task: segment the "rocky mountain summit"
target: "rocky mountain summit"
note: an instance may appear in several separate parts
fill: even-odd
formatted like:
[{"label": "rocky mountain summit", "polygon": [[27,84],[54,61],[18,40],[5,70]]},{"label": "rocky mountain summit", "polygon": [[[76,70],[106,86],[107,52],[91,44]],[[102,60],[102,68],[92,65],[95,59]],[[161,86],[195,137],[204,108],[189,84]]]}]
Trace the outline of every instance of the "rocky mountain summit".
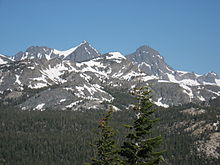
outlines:
[{"label": "rocky mountain summit", "polygon": [[25,52],[20,52],[10,58],[13,60],[18,61],[28,59],[45,59],[49,60],[55,58],[59,58],[65,60],[71,60],[76,62],[80,62],[82,61],[91,59],[100,55],[100,53],[90,45],[87,41],[83,41],[80,45],[77,46],[64,51],[62,51],[46,47],[47,46],[38,47],[40,46],[32,46],[28,48]]},{"label": "rocky mountain summit", "polygon": [[[85,41],[79,45],[63,52],[52,48],[35,46],[30,47],[24,52],[20,52],[11,57],[0,55],[0,101],[4,104],[12,104],[24,109],[43,110],[49,108],[66,110],[67,109],[94,108],[94,109],[103,107],[107,104],[114,104],[114,100],[117,100],[118,96],[111,94],[115,91],[119,92],[128,91],[123,94],[127,94],[131,89],[137,86],[144,85],[149,85],[152,90],[152,99],[156,105],[166,107],[193,102],[202,102],[207,103],[211,100],[220,96],[220,79],[218,75],[212,72],[203,75],[199,75],[195,73],[174,70],[173,68],[166,64],[159,52],[147,46],[142,46],[133,53],[125,56],[118,52],[112,52],[105,54],[100,53],[87,42]],[[130,105],[128,103],[119,108],[126,108]]]}]

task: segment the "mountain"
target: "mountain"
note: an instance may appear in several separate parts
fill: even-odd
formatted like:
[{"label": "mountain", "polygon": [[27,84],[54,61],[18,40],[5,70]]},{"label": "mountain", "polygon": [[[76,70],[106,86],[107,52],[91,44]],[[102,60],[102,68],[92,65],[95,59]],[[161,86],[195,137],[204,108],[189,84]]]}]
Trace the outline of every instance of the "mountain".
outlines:
[{"label": "mountain", "polygon": [[[124,55],[119,52],[110,52],[105,54],[101,54],[87,42],[84,41],[77,46],[65,51],[60,51],[52,48],[35,46],[28,48],[25,52],[21,52],[12,57],[0,55],[0,107],[3,135],[1,140],[3,145],[2,155],[5,155],[2,160],[16,162],[33,159],[37,153],[32,150],[41,144],[43,144],[38,154],[46,153],[50,150],[57,153],[50,153],[55,158],[51,159],[46,155],[45,160],[50,159],[56,162],[61,151],[67,151],[64,149],[60,150],[60,137],[64,138],[62,147],[69,148],[66,153],[72,156],[68,156],[69,162],[73,162],[80,161],[88,156],[91,152],[88,148],[86,141],[94,136],[81,136],[84,135],[90,135],[90,131],[96,126],[98,118],[100,118],[101,110],[106,110],[111,104],[117,113],[113,115],[114,118],[113,122],[120,130],[121,122],[125,123],[129,123],[132,111],[128,111],[134,102],[134,98],[129,92],[136,87],[144,85],[148,85],[152,92],[152,101],[161,109],[154,114],[162,119],[155,126],[153,131],[159,135],[163,132],[164,139],[163,148],[167,150],[167,154],[165,156],[166,164],[211,164],[219,164],[220,153],[219,152],[220,129],[219,125],[220,111],[220,78],[216,73],[212,72],[200,75],[193,72],[179,71],[174,69],[166,63],[164,59],[159,52],[148,46],[142,46],[129,55]],[[25,153],[27,160],[7,157],[7,153],[11,153],[16,151],[16,155]],[[18,151],[14,145],[27,144],[29,150],[26,151],[27,147]],[[82,145],[73,144],[71,139],[77,139],[75,142]],[[63,112],[49,110],[73,110]],[[33,110],[32,113],[24,110]],[[57,136],[61,130],[62,135]],[[54,137],[59,139],[51,141]],[[119,137],[124,133],[119,132]],[[45,152],[43,148],[47,144]],[[63,162],[64,158],[58,158]],[[54,149],[57,145],[59,149]],[[8,142],[4,140],[9,138]],[[16,111],[20,109],[24,111]],[[14,136],[10,135],[14,132]],[[73,157],[76,161],[72,160]]]},{"label": "mountain", "polygon": [[155,104],[159,106],[168,107],[174,105],[180,105],[191,102],[198,103],[209,104],[210,100],[214,99],[220,96],[220,79],[218,75],[213,72],[202,75],[193,73],[175,70],[167,64],[159,52],[147,46],[141,46],[133,53],[125,56],[118,52],[111,52],[102,55],[85,40],[79,45],[68,50],[62,51],[46,47],[39,47],[37,46],[28,48],[25,52],[20,52],[11,58],[4,56],[0,56],[10,63],[0,65],[0,101],[4,104],[16,105],[22,109],[27,109],[42,110],[50,108],[57,109],[74,109],[90,108],[95,109],[105,107],[106,104],[113,104],[116,108],[125,109],[129,107],[130,103],[126,101],[121,102],[121,100],[131,97],[129,91],[136,87],[143,85],[149,85],[152,91],[152,99]]},{"label": "mountain", "polygon": [[28,48],[25,52],[20,52],[13,56],[12,59],[18,61],[28,59],[45,59],[49,60],[55,58],[66,59],[71,60],[77,62],[79,62],[91,59],[95,57],[100,56],[100,53],[94,48],[86,41],[84,41],[79,45],[77,46],[64,51],[62,51],[50,48],[43,46],[42,47],[36,46],[32,46]]},{"label": "mountain", "polygon": [[148,46],[140,46],[135,52],[131,54],[126,56],[126,58],[130,60],[135,62],[137,64],[141,71],[149,75],[154,75],[161,79],[169,80],[167,74],[171,74],[174,73],[174,70],[164,62],[164,58],[161,56],[159,52],[153,49]]},{"label": "mountain", "polygon": [[[177,71],[172,68],[167,64],[165,62],[163,57],[159,53],[159,52],[153,49],[148,46],[142,46],[135,51],[135,52],[125,57],[130,60],[134,62],[143,73],[154,76],[157,81],[152,84],[151,85],[155,92],[154,96],[159,99],[155,103],[162,106],[175,105],[182,103],[205,101],[213,97],[219,96],[220,92],[219,93],[220,80],[219,76],[213,72],[202,75],[197,74],[183,71]],[[215,93],[215,96],[211,95]]]},{"label": "mountain", "polygon": [[142,72],[143,72],[149,75],[154,75],[158,77],[158,79],[165,80],[176,83],[182,83],[188,85],[220,85],[219,79],[220,79],[218,75],[217,74],[213,72],[202,75],[200,75],[193,73],[181,71],[177,71],[172,68],[167,64],[165,63],[164,59],[160,54],[159,52],[153,49],[148,46],[141,46],[141,47],[137,49],[134,53],[131,54],[126,56],[126,58],[136,63]]}]

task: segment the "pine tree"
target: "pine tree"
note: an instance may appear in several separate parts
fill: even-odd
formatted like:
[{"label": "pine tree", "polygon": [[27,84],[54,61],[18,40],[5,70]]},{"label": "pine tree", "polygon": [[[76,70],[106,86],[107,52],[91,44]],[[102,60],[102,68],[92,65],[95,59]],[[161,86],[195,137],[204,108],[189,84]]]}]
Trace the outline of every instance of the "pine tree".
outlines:
[{"label": "pine tree", "polygon": [[104,118],[99,122],[99,126],[98,127],[100,132],[98,134],[98,138],[96,141],[95,145],[94,145],[97,150],[93,159],[92,157],[91,163],[87,163],[86,165],[120,165],[120,160],[118,154],[117,148],[114,140],[115,132],[111,126],[109,124],[109,120],[112,115],[113,111],[112,107],[111,106]]},{"label": "pine tree", "polygon": [[156,152],[154,148],[158,147],[162,140],[160,136],[152,137],[152,135],[151,130],[154,124],[158,119],[154,118],[154,120],[152,115],[156,111],[152,107],[153,104],[151,103],[150,98],[150,91],[147,87],[143,87],[138,89],[137,90],[136,88],[132,94],[136,97],[138,102],[134,107],[133,109],[135,110],[137,116],[132,125],[125,125],[125,127],[129,129],[128,133],[119,153],[124,159],[123,160],[123,164],[126,165],[156,165],[160,163],[163,159],[162,155],[164,151]]}]

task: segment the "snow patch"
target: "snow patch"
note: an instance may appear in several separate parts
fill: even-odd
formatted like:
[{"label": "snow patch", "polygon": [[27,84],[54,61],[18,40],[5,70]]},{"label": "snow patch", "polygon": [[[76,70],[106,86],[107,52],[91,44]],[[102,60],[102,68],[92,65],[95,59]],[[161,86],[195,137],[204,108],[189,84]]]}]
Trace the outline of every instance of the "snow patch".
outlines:
[{"label": "snow patch", "polygon": [[200,82],[199,84],[197,80],[185,79],[184,79],[180,81],[176,80],[174,75],[170,74],[167,73],[168,79],[169,77],[170,82],[177,83],[181,85],[182,84],[186,86],[186,85],[191,86],[196,86],[200,85]]},{"label": "snow patch", "polygon": [[80,93],[75,93],[76,96],[79,97],[85,96],[84,91],[83,93],[84,89],[84,88],[79,86],[75,86],[75,87],[78,91]]},{"label": "snow patch", "polygon": [[28,85],[28,88],[35,89],[44,88],[42,87],[47,87],[48,85],[46,83],[38,82],[37,83],[32,85],[33,84]]},{"label": "snow patch", "polygon": [[[78,46],[71,48],[67,50],[62,51],[54,49],[53,52],[55,54],[59,55],[60,56],[64,56],[64,58],[71,54],[72,53],[78,48],[87,42],[85,41],[83,41],[83,42],[78,45]],[[90,45],[89,46],[98,54],[99,54],[97,50]],[[86,52],[89,54],[91,54],[86,47],[85,48]]]},{"label": "snow patch", "polygon": [[84,78],[88,83],[92,78],[92,77],[84,73],[83,73],[79,75],[81,76],[80,77]]},{"label": "snow patch", "polygon": [[46,69],[41,71],[41,73],[56,83],[61,83],[59,82],[63,83],[67,81],[65,80],[60,78],[60,76],[64,73],[62,72],[69,69],[62,64],[60,64],[52,68],[51,67],[49,64],[49,68]]},{"label": "snow patch", "polygon": [[33,66],[28,67],[29,69],[34,70],[36,68]]},{"label": "snow patch", "polygon": [[159,55],[155,55],[158,57],[162,60],[163,60],[163,57]]},{"label": "snow patch", "polygon": [[72,88],[69,88],[67,87],[62,89],[64,89],[64,90],[73,92],[76,91]]},{"label": "snow patch", "polygon": [[150,68],[151,68],[151,65],[148,64],[144,62],[143,62],[137,66],[139,67],[139,68],[144,65]]},{"label": "snow patch", "polygon": [[132,84],[131,89],[133,89],[137,86],[135,85],[133,85]]},{"label": "snow patch", "polygon": [[189,73],[185,71],[178,71],[176,72],[182,75]]},{"label": "snow patch", "polygon": [[170,81],[164,80],[158,80],[158,82],[165,83],[170,83]]},{"label": "snow patch", "polygon": [[31,79],[35,81],[42,81],[46,83],[47,83],[47,81],[45,75],[42,75],[42,77],[30,78]]},{"label": "snow patch", "polygon": [[60,56],[64,56],[64,59],[66,57],[75,51],[79,46],[75,47],[74,47],[64,51],[62,51],[54,49],[53,52],[55,54],[59,55]]},{"label": "snow patch", "polygon": [[66,99],[61,99],[60,102],[61,103],[66,101]]},{"label": "snow patch", "polygon": [[197,82],[199,81],[189,79],[186,79],[179,81],[180,83],[191,86],[197,86],[201,84]]},{"label": "snow patch", "polygon": [[220,123],[218,120],[215,124],[214,122],[213,125],[215,129],[215,131],[217,131]]},{"label": "snow patch", "polygon": [[[6,64],[9,63],[1,58],[0,59],[0,65],[2,64]],[[0,54],[0,57],[5,57],[5,56]]]},{"label": "snow patch", "polygon": [[133,78],[140,76],[146,75],[142,73],[139,73],[132,71],[128,73],[122,77],[124,79],[129,81],[130,80]]},{"label": "snow patch", "polygon": [[166,69],[172,73],[174,73],[174,71],[170,69],[170,68],[166,66]]},{"label": "snow patch", "polygon": [[29,79],[34,81],[35,82],[30,81],[30,85],[28,87],[32,89],[37,89],[45,87],[49,85],[48,81],[46,80],[46,76],[44,75],[42,75],[42,77],[31,78]]},{"label": "snow patch", "polygon": [[0,53],[0,57],[7,57],[5,55],[1,54]]},{"label": "snow patch", "polygon": [[33,110],[39,110],[43,111],[44,109],[43,108],[45,104],[46,103],[40,103],[42,104],[38,104]]},{"label": "snow patch", "polygon": [[94,95],[95,91],[96,93],[97,91],[93,86],[89,87],[88,86],[84,84],[84,89],[85,89],[92,95]]},{"label": "snow patch", "polygon": [[179,84],[181,88],[182,87],[184,89],[183,92],[187,94],[190,98],[190,102],[191,100],[194,96],[192,91],[191,88],[186,85],[182,84]]},{"label": "snow patch", "polygon": [[218,92],[213,91],[208,89],[205,90],[209,92],[210,92],[218,96],[220,96],[220,91]]},{"label": "snow patch", "polygon": [[113,110],[116,111],[121,111],[119,108],[113,105],[112,106]]},{"label": "snow patch", "polygon": [[215,83],[206,82],[205,81],[201,84],[206,85],[217,85],[219,84]]},{"label": "snow patch", "polygon": [[77,105],[78,104],[82,102],[82,100],[77,100],[79,101],[76,101],[64,107],[68,108],[72,108],[72,107]]},{"label": "snow patch", "polygon": [[76,63],[76,66],[79,67],[81,72],[85,72],[89,71],[90,72],[97,73],[98,75],[99,78],[101,76],[99,75],[106,77],[104,78],[109,78],[109,77],[105,71],[106,67],[107,66],[105,66],[100,62],[96,61],[97,59],[96,60],[92,60],[84,62],[78,63]]},{"label": "snow patch", "polygon": [[89,54],[91,54],[86,47],[85,48],[86,52]]},{"label": "snow patch", "polygon": [[145,82],[151,80],[157,79],[159,78],[153,75],[151,76],[147,76],[141,77],[141,81],[142,80]]},{"label": "snow patch", "polygon": [[117,63],[121,63],[123,61],[121,60],[127,59],[119,52],[110,52],[109,55],[106,56],[106,59],[109,60],[113,60]]},{"label": "snow patch", "polygon": [[3,78],[5,77],[1,76],[0,81],[0,86],[2,84],[3,80]]},{"label": "snow patch", "polygon": [[109,54],[113,56],[106,56],[106,59],[126,59],[125,55],[124,57],[120,52],[110,52]]},{"label": "snow patch", "polygon": [[22,85],[21,81],[19,79],[20,76],[19,75],[14,75],[16,76],[16,80],[15,83],[19,84],[17,85]]},{"label": "snow patch", "polygon": [[112,77],[113,78],[120,78],[123,74],[122,70],[120,70],[120,71],[113,74]]},{"label": "snow patch", "polygon": [[170,81],[173,82],[178,83],[178,81],[176,80],[174,75],[170,74],[167,73],[167,75]]},{"label": "snow patch", "polygon": [[205,101],[205,98],[202,96],[198,96],[199,100],[204,101]]},{"label": "snow patch", "polygon": [[215,79],[216,84],[219,86],[220,86],[220,79]]},{"label": "snow patch", "polygon": [[160,98],[155,102],[154,103],[158,106],[164,107],[167,108],[170,106],[161,102],[162,101],[162,97]]}]

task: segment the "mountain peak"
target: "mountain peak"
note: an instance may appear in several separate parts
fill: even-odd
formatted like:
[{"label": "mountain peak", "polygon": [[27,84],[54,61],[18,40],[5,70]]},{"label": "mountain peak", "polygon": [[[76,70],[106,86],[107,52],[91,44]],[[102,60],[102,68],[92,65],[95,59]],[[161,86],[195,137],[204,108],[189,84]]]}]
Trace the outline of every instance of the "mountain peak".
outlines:
[{"label": "mountain peak", "polygon": [[144,45],[140,46],[140,47],[136,49],[136,52],[140,53],[144,53],[157,55],[161,54],[159,52],[149,46],[145,45]]},{"label": "mountain peak", "polygon": [[80,62],[91,59],[95,57],[101,56],[100,55],[100,53],[86,41],[84,39],[84,41],[80,43],[77,47],[74,48],[74,52],[73,50],[69,55],[65,57],[65,59],[70,60],[72,60],[76,62]]},{"label": "mountain peak", "polygon": [[21,60],[28,59],[40,59],[45,58],[49,59],[49,55],[51,54],[52,50],[52,49],[45,46],[32,46],[28,48],[24,51],[26,52],[19,52],[12,57],[11,59],[19,61]]},{"label": "mountain peak", "polygon": [[139,68],[139,69],[143,71],[149,75],[155,75],[159,77],[162,77],[166,79],[167,75],[165,74],[169,73],[170,74],[174,72],[174,71],[170,66],[165,63],[164,59],[160,54],[159,52],[150,47],[146,45],[144,45],[138,48],[137,48],[135,52],[131,54],[126,56],[126,58],[138,64]]},{"label": "mountain peak", "polygon": [[135,52],[131,54],[126,56],[129,59],[135,62],[139,63],[146,62],[151,64],[157,62],[155,61],[160,61],[162,60],[163,62],[163,57],[159,55],[161,54],[160,53],[152,48],[146,45],[144,45],[137,48]]},{"label": "mountain peak", "polygon": [[219,79],[219,76],[214,72],[209,72],[205,74],[205,76],[210,77],[216,78]]},{"label": "mountain peak", "polygon": [[90,44],[88,41],[85,40],[83,41],[77,46],[76,47],[76,48],[85,47],[90,47],[94,49]]},{"label": "mountain peak", "polygon": [[85,44],[89,45],[89,42],[85,40],[83,40],[80,45]]},{"label": "mountain peak", "polygon": [[25,52],[33,52],[44,51],[51,50],[51,49],[45,46],[29,46],[31,47],[27,48]]}]

